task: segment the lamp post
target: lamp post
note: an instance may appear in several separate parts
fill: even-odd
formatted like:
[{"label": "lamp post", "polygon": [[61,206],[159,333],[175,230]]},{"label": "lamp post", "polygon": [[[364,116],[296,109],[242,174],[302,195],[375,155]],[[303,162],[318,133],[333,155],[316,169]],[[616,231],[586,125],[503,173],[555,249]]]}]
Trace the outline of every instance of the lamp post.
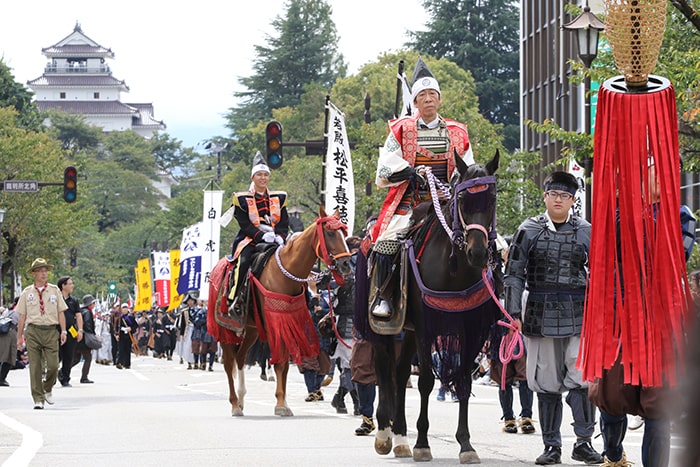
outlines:
[{"label": "lamp post", "polygon": [[[3,298],[4,292],[4,285],[2,277],[2,246],[0,243],[0,307],[4,306]],[[5,209],[0,209],[0,237],[1,235],[2,226],[4,219]]]},{"label": "lamp post", "polygon": [[[577,46],[578,57],[587,69],[597,57],[598,47],[599,32],[605,29],[605,25],[596,15],[591,12],[587,1],[582,13],[571,22],[563,26],[563,29],[576,32]],[[585,116],[584,114],[586,134],[590,135],[592,130],[591,117],[590,80],[590,75],[587,74],[584,81]],[[591,187],[589,182],[586,187],[586,216],[589,221],[592,208],[591,203]],[[592,176],[593,164],[593,159],[589,155],[584,162],[584,166],[586,174],[589,178]]]}]

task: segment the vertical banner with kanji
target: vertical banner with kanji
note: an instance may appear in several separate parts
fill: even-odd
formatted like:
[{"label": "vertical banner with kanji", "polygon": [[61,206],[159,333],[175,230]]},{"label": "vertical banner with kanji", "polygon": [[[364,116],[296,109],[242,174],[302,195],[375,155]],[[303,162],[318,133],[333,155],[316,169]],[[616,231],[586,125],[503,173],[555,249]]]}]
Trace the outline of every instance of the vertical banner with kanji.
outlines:
[{"label": "vertical banner with kanji", "polygon": [[152,299],[151,274],[150,271],[150,260],[146,258],[138,260],[136,270],[135,268],[136,278],[136,287],[137,293],[136,302],[134,306],[134,311],[147,311],[151,309]]},{"label": "vertical banner with kanji", "polygon": [[182,302],[183,296],[177,292],[177,288],[180,272],[180,250],[170,250],[170,302],[168,307],[168,311],[174,310],[178,308]]},{"label": "vertical banner with kanji", "polygon": [[351,235],[353,231],[355,212],[355,191],[351,155],[343,113],[328,100],[329,110],[328,114],[329,122],[327,139],[328,143],[325,161],[326,168],[325,189],[325,210],[330,215],[338,208],[341,221],[348,226],[348,231]]},{"label": "vertical banner with kanji", "polygon": [[171,275],[170,260],[170,253],[167,251],[152,251],[153,269],[153,275],[155,287],[156,305],[160,308],[167,307],[170,302],[170,287],[171,283],[170,279]]},{"label": "vertical banner with kanji", "polygon": [[201,281],[202,261],[202,222],[184,228],[183,235],[180,247],[180,272],[177,289],[179,294],[185,294],[191,291],[195,291],[199,290]]},{"label": "vertical banner with kanji", "polygon": [[199,297],[208,297],[209,291],[209,274],[218,261],[220,250],[219,245],[221,225],[219,221],[221,213],[224,190],[205,190],[203,200],[202,239],[202,263],[201,268],[202,274],[202,278],[199,290]]},{"label": "vertical banner with kanji", "polygon": [[587,189],[585,181],[586,174],[584,168],[578,164],[574,159],[569,164],[568,172],[576,178],[579,186],[579,191],[575,203],[572,208],[575,214],[584,219],[586,218],[587,211],[588,207],[586,205],[586,191]]}]

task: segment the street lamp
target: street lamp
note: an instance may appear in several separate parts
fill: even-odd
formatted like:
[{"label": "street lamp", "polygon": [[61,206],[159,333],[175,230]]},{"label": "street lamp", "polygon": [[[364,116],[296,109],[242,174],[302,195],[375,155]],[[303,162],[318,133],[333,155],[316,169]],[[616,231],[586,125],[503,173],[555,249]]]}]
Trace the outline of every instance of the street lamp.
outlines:
[{"label": "street lamp", "polygon": [[210,151],[210,153],[217,153],[217,175],[216,179],[220,184],[221,180],[221,153],[230,147],[228,141],[222,146],[217,143],[209,141],[204,147],[205,149]]},{"label": "street lamp", "polygon": [[[598,53],[598,46],[599,32],[605,29],[605,24],[596,15],[591,12],[587,1],[582,13],[571,22],[563,26],[563,29],[576,32],[578,57],[586,68],[590,68]],[[590,87],[590,75],[586,74],[584,83],[585,117],[586,134],[590,135],[592,129],[591,108]],[[586,218],[590,220],[591,204],[591,187],[589,182],[586,188],[585,199],[586,197]],[[588,156],[584,162],[587,177],[592,177],[593,163],[593,158]]]},{"label": "street lamp", "polygon": [[[0,243],[0,307],[4,306],[3,300],[4,290],[4,286],[2,278],[2,246]],[[5,209],[0,209],[0,237],[1,235],[1,231],[5,213]]]}]

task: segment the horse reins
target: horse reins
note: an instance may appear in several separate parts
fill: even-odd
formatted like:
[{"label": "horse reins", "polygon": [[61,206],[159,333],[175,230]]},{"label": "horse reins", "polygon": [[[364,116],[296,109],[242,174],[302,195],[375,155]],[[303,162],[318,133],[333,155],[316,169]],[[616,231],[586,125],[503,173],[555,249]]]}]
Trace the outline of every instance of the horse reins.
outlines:
[{"label": "horse reins", "polygon": [[[327,216],[325,217],[316,219],[316,227],[317,243],[314,249],[317,258],[321,260],[326,264],[336,280],[340,285],[344,284],[344,279],[337,273],[334,260],[351,255],[349,251],[342,252],[334,256],[328,252],[323,229],[323,224],[327,222],[329,230],[341,230],[347,235],[347,226],[338,218],[334,216]],[[320,276],[320,273],[312,273],[306,278],[299,278],[288,271],[283,265],[280,256],[280,251],[284,245],[279,245],[275,251],[275,258],[278,266],[283,275],[288,278],[297,282],[306,282],[317,281]]]}]

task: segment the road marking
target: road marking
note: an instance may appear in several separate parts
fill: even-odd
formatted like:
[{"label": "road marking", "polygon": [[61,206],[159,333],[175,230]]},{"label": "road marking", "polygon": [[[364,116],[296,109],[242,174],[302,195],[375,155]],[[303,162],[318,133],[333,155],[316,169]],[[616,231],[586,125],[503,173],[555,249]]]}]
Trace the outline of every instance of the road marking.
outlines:
[{"label": "road marking", "polygon": [[19,448],[3,463],[3,467],[27,466],[35,456],[38,451],[43,445],[43,438],[42,434],[23,424],[1,413],[0,414],[0,423],[17,432],[22,435],[22,442]]}]

